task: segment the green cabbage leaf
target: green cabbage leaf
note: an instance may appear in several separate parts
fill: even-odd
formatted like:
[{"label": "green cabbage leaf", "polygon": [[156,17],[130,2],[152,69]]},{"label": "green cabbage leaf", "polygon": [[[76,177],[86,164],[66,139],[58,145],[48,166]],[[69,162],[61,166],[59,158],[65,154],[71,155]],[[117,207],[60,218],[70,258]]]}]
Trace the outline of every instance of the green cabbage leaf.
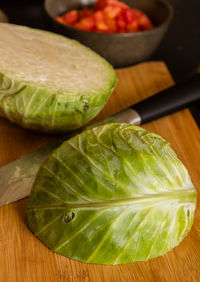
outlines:
[{"label": "green cabbage leaf", "polygon": [[193,224],[197,193],[194,188],[187,170],[166,141],[159,136],[149,132],[139,127],[127,124],[116,124],[112,123],[87,130],[65,142],[49,156],[41,168],[34,183],[28,205],[27,214],[27,223],[32,232],[47,246],[55,252],[70,258],[89,263],[108,264],[122,264],[137,261],[144,261],[164,254],[179,244],[187,234]]}]

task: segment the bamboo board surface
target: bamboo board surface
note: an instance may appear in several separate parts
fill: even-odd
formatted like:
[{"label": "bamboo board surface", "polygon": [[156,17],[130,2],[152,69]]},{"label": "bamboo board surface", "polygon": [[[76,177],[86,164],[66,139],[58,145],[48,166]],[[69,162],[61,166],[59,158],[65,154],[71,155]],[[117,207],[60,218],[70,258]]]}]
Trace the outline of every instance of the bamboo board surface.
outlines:
[{"label": "bamboo board surface", "polygon": [[[157,258],[149,261],[115,266],[107,266],[87,264],[72,260],[53,253],[38,240],[28,229],[25,224],[25,219],[27,199],[19,201],[19,202],[0,207],[0,281],[3,282],[33,282],[105,282],[123,282],[176,281],[200,281],[200,206],[199,201],[196,213],[195,222],[189,234],[180,245],[162,257]],[[172,85],[173,81],[164,63],[160,62],[151,62],[137,65],[133,67],[117,70],[119,82],[117,87],[107,104],[100,114],[95,120],[99,120],[115,113],[131,105]],[[189,170],[193,182],[197,190],[200,191],[200,132],[188,109],[144,125],[143,127],[148,130],[159,134],[171,143],[173,148]],[[19,127],[0,117],[0,165],[3,165],[37,149],[47,144],[55,139],[55,137],[32,132]]]}]

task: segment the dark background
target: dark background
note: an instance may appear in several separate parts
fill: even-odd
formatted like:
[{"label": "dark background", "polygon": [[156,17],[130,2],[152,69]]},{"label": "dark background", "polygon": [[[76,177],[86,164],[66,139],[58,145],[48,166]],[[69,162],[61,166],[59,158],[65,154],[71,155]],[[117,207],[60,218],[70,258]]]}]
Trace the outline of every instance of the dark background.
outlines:
[{"label": "dark background", "polygon": [[[200,68],[200,0],[169,0],[174,9],[174,16],[166,35],[159,47],[150,60],[161,60],[165,61],[176,83],[178,83],[186,79],[195,73],[198,67]],[[48,20],[43,8],[43,0],[21,0],[17,1],[11,0],[1,0],[0,7],[7,15],[11,23],[20,24],[42,29],[51,30]],[[200,126],[200,101],[190,108],[190,109],[199,126]]]}]

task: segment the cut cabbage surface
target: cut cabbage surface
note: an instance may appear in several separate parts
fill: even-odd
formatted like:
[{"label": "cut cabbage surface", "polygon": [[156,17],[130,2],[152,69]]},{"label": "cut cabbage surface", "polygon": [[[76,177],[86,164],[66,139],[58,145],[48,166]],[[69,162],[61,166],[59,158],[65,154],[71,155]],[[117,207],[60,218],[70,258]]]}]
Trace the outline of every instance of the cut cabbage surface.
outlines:
[{"label": "cut cabbage surface", "polygon": [[77,41],[69,39],[63,36],[48,32],[10,24],[0,23],[0,114],[10,120],[24,127],[30,128],[42,131],[50,131],[55,132],[68,131],[82,126],[92,119],[102,109],[113,89],[116,83],[116,75],[111,65],[101,57],[94,52]]}]

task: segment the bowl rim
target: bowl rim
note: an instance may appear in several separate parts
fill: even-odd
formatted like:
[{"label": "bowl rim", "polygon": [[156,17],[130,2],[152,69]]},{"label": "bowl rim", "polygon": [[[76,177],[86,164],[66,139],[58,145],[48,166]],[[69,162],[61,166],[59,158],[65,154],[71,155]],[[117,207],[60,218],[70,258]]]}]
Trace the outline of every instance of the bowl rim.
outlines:
[{"label": "bowl rim", "polygon": [[105,36],[110,37],[126,37],[139,36],[147,34],[152,34],[158,31],[169,24],[173,18],[174,12],[172,5],[166,0],[158,0],[163,3],[168,10],[168,16],[166,20],[164,22],[150,30],[141,31],[137,32],[133,32],[115,33],[104,33],[92,31],[88,31],[76,28],[72,26],[65,24],[62,23],[58,21],[52,16],[49,13],[46,6],[47,4],[47,0],[45,0],[44,3],[44,5],[45,11],[50,18],[57,24],[61,26],[63,26],[70,30],[75,31],[77,31],[83,34],[94,34],[97,36],[101,37]]}]

